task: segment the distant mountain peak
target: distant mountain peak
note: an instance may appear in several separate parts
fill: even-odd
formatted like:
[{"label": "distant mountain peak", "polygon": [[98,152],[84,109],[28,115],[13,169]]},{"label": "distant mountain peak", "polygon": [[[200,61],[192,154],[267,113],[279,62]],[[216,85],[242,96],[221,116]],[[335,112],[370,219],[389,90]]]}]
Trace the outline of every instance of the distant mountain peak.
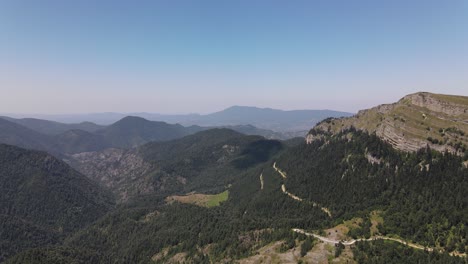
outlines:
[{"label": "distant mountain peak", "polygon": [[179,124],[170,124],[159,121],[150,121],[144,118],[136,116],[126,116],[113,124],[97,132],[100,135],[105,136],[112,146],[124,148],[134,147],[150,141],[164,141],[178,138],[203,130],[203,128],[194,126],[187,128]]},{"label": "distant mountain peak", "polygon": [[280,112],[285,112],[285,110],[275,109],[266,107],[266,108],[251,106],[246,106],[234,105],[218,112],[227,112],[246,111],[265,112],[271,112],[275,111]]},{"label": "distant mountain peak", "polygon": [[137,116],[126,116],[116,122],[114,123],[118,123],[133,122],[150,122],[150,121],[144,118]]}]

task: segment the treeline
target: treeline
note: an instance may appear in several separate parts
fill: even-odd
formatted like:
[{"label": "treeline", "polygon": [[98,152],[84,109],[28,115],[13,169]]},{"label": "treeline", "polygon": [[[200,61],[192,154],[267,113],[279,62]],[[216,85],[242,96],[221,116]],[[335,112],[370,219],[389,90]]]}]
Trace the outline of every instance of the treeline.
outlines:
[{"label": "treeline", "polygon": [[[161,205],[152,205],[149,201],[157,199],[148,197],[125,206],[103,218],[91,227],[79,232],[67,241],[67,246],[77,248],[85,248],[101,252],[104,259],[109,259],[116,263],[147,263],[156,254],[167,250],[167,255],[159,260],[162,264],[176,254],[182,252],[186,254],[185,258],[196,263],[202,263],[207,260],[217,262],[228,259],[237,259],[249,256],[262,246],[273,241],[284,240],[294,240],[300,236],[290,230],[294,227],[319,229],[326,226],[330,223],[324,213],[308,204],[299,203],[282,194],[279,188],[279,181],[278,177],[265,176],[265,189],[260,193],[259,175],[262,171],[270,168],[269,164],[264,166],[257,166],[241,174],[236,182],[230,189],[230,199],[219,207],[206,208],[183,204]],[[209,254],[205,253],[209,248]]]},{"label": "treeline", "polygon": [[468,216],[468,197],[465,192],[468,188],[468,170],[462,166],[462,158],[446,153],[438,153],[427,148],[415,153],[405,153],[397,151],[374,135],[371,135],[351,129],[335,136],[307,145],[302,145],[281,156],[277,165],[289,174],[285,182],[289,191],[308,200],[317,202],[330,208],[337,222],[376,209],[383,210],[384,225],[379,226],[382,234],[395,234],[427,246],[444,248],[448,251],[456,250],[460,252],[468,252],[468,231],[466,227]]},{"label": "treeline", "polygon": [[395,242],[382,240],[375,240],[377,241],[365,242],[358,242],[353,249],[354,260],[361,264],[378,264],[382,263],[391,264],[401,264],[399,263],[412,264],[428,263],[435,264],[466,264],[466,258],[457,257],[451,256],[447,253],[443,254],[436,252],[431,252],[424,250],[414,249]]},{"label": "treeline", "polygon": [[[467,171],[461,164],[461,158],[446,153],[440,154],[427,149],[412,154],[398,152],[375,136],[352,130],[308,145],[302,144],[287,150],[272,141],[249,140],[240,142],[237,135],[231,134],[229,143],[213,136],[210,146],[210,134],[196,142],[198,146],[186,149],[186,153],[159,165],[175,175],[189,174],[195,182],[192,187],[208,186],[212,189],[229,189],[229,199],[219,207],[207,208],[178,203],[166,204],[163,196],[155,194],[139,197],[109,213],[88,227],[67,238],[61,247],[36,249],[16,256],[11,263],[24,263],[24,259],[38,259],[37,263],[54,263],[55,259],[65,259],[79,263],[84,260],[101,263],[150,263],[154,260],[164,264],[178,253],[183,253],[187,262],[199,263],[228,262],[254,254],[257,249],[273,241],[283,240],[282,251],[298,246],[297,241],[301,241],[301,250],[304,255],[314,242],[298,234],[291,232],[291,228],[302,228],[308,230],[318,230],[331,227],[347,219],[359,216],[365,218],[360,227],[352,230],[350,235],[358,237],[370,237],[371,220],[365,217],[373,210],[379,210],[385,222],[378,227],[381,234],[395,234],[424,245],[435,246],[450,250],[466,251],[467,235],[465,225],[468,218]],[[391,256],[400,262],[392,263],[425,263],[429,255],[435,263],[453,263],[444,261],[459,261],[446,255],[410,250],[402,245],[377,241],[369,243],[358,243],[355,248],[355,258],[360,263],[391,263]],[[170,150],[169,145],[159,144],[158,151],[146,149],[145,156],[155,162],[163,160],[160,155],[172,155],[185,147],[172,145],[180,150]],[[310,203],[296,201],[281,192],[282,183],[287,185],[288,191],[307,200],[317,202],[331,209],[332,218]],[[285,181],[271,168],[274,160],[282,170],[287,172],[288,177]],[[227,159],[221,159],[213,153],[213,148],[221,152]],[[264,188],[260,189],[260,174],[263,174]],[[240,159],[242,166],[235,166]],[[245,147],[236,149],[236,145]]]}]

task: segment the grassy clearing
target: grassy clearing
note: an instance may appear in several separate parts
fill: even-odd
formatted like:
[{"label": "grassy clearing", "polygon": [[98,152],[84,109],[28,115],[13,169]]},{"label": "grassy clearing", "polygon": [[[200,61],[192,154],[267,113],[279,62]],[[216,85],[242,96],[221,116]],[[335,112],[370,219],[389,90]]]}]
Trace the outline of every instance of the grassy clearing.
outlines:
[{"label": "grassy clearing", "polygon": [[363,219],[362,218],[356,217],[350,220],[343,221],[344,226],[345,226],[349,229],[357,228],[358,226],[359,228],[363,221]]},{"label": "grassy clearing", "polygon": [[223,202],[227,200],[229,196],[229,191],[227,190],[223,192],[215,195],[203,194],[191,193],[186,195],[180,196],[170,196],[166,198],[166,202],[170,203],[175,201],[183,203],[192,204],[203,207],[213,207],[218,206]]},{"label": "grassy clearing", "polygon": [[227,190],[223,192],[215,195],[212,195],[208,201],[206,205],[208,207],[212,207],[219,206],[222,202],[227,201],[229,195],[229,191]]}]

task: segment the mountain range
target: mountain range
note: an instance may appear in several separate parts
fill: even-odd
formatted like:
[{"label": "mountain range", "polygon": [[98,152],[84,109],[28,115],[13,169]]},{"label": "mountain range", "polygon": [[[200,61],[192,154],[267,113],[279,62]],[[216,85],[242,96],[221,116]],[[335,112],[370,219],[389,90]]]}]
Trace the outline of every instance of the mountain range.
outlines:
[{"label": "mountain range", "polygon": [[[0,140],[11,145],[0,145],[0,242],[1,262],[12,263],[295,263],[466,263],[468,248],[468,199],[467,102],[467,97],[420,93],[406,96],[395,103],[360,111],[356,116],[326,118],[314,126],[310,125],[306,139],[275,140],[256,135],[247,135],[229,128],[174,125],[133,116],[125,117],[108,126],[86,126],[88,130],[75,127],[59,132],[61,126],[50,122],[51,127],[27,123],[19,124],[13,120],[0,119]],[[272,111],[266,110],[253,117],[239,109],[233,108],[226,112],[239,119],[225,119],[226,124],[251,118],[273,124],[267,117]],[[244,131],[263,131],[267,129],[241,125]],[[39,149],[52,153],[30,150],[22,148]],[[291,122],[298,124],[299,117]]]},{"label": "mountain range", "polygon": [[[117,148],[128,148],[135,147],[150,141],[163,141],[182,137],[203,130],[204,128],[194,126],[190,127],[184,127],[178,124],[174,125],[162,122],[150,121],[137,117],[126,117],[111,125],[103,127],[93,132],[77,129],[68,130],[57,135],[43,134],[28,127],[35,127],[28,122],[21,119],[19,121],[23,123],[28,123],[27,127],[17,124],[15,119],[11,121],[0,118],[0,143],[15,145],[29,149],[44,150],[57,155],[78,153],[83,152],[101,150],[112,147]],[[49,121],[35,119],[34,124],[42,123],[40,127],[47,125]],[[59,124],[65,128],[66,124]],[[57,127],[57,123],[54,122],[54,127]]]},{"label": "mountain range", "polygon": [[[120,113],[102,113],[86,114],[64,115],[32,115],[27,117],[32,117],[66,123],[76,123],[69,126],[76,128],[88,126],[88,129],[82,129],[90,132],[95,127],[86,122],[93,122],[97,124],[106,125],[114,123],[127,116],[132,116],[141,117],[151,121],[161,121],[173,124],[178,123],[185,126],[190,126],[194,125],[210,127],[248,125],[277,132],[305,132],[321,120],[328,117],[342,117],[351,116],[351,113],[329,110],[295,110],[287,111],[268,108],[262,108],[243,106],[233,106],[218,112],[203,115],[199,114],[175,115],[169,115],[150,113],[130,113],[126,114]],[[31,123],[31,119],[29,118],[27,123]],[[22,117],[17,115],[10,115],[13,116]]]},{"label": "mountain range", "polygon": [[4,119],[23,126],[43,134],[50,135],[57,135],[65,132],[71,130],[82,130],[88,132],[95,132],[105,127],[91,122],[83,122],[75,124],[69,124],[61,123],[53,121],[31,118],[26,118],[18,119],[5,116],[0,116],[1,119]]},{"label": "mountain range", "polygon": [[[272,109],[263,109],[252,107],[232,107],[223,111],[207,115],[164,115],[141,113],[136,116],[126,116],[122,114],[92,114],[84,116],[72,116],[68,118],[57,116],[48,116],[52,119],[81,120],[77,123],[62,123],[55,121],[33,118],[24,118],[0,117],[0,143],[11,144],[31,149],[44,150],[57,155],[103,150],[107,148],[124,148],[135,147],[151,141],[164,141],[182,137],[204,130],[216,127],[225,127],[249,135],[259,135],[271,139],[279,139],[283,140],[295,137],[304,137],[309,127],[325,117],[349,116],[347,113],[325,110],[284,111]],[[110,125],[98,125],[89,121],[113,120],[122,117]],[[257,127],[251,124],[257,124],[261,126]],[[80,118],[89,118],[84,121]],[[160,121],[150,121],[156,119]],[[268,127],[274,129],[261,128]]]}]

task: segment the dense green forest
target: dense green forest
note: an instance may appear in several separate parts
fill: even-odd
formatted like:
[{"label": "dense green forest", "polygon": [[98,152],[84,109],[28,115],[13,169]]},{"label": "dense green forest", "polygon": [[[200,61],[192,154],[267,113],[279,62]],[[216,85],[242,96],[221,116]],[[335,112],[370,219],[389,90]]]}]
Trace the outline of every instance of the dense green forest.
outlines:
[{"label": "dense green forest", "polygon": [[0,261],[4,258],[23,249],[38,246],[57,243],[70,234],[90,224],[111,210],[113,206],[113,198],[111,194],[72,169],[65,163],[44,152],[26,150],[16,147],[0,144]]},{"label": "dense green forest", "polygon": [[[230,199],[219,207],[209,208],[198,207],[193,205],[176,204],[168,205],[163,203],[163,197],[149,196],[135,200],[105,217],[89,228],[79,232],[67,241],[67,245],[79,248],[83,247],[98,250],[108,258],[118,262],[146,262],[156,253],[166,248],[170,249],[168,257],[179,252],[187,252],[190,259],[197,260],[204,257],[202,248],[210,247],[209,259],[213,261],[220,261],[226,259],[245,257],[255,252],[260,246],[272,241],[283,239],[294,235],[291,231],[291,227],[312,228],[321,228],[328,221],[326,216],[319,210],[310,205],[298,203],[281,194],[277,177],[266,180],[265,192],[259,193],[259,187],[258,176],[263,168],[258,166],[239,176],[241,178],[230,189]],[[105,233],[101,230],[113,230]]]},{"label": "dense green forest", "polygon": [[395,234],[427,246],[436,246],[450,251],[468,252],[468,229],[466,228],[468,216],[468,170],[462,166],[463,158],[446,153],[439,153],[426,148],[414,153],[405,153],[396,151],[375,136],[361,132],[350,130],[324,140],[316,141],[309,145],[300,145],[279,158],[278,166],[289,174],[285,182],[289,191],[310,201],[315,201],[331,209],[333,215],[337,220],[349,218],[363,212],[378,209],[383,211],[384,224],[378,227],[382,234]]},{"label": "dense green forest", "polygon": [[[168,175],[181,176],[189,180],[183,189],[176,187],[136,197],[110,211],[106,207],[99,211],[104,215],[89,221],[80,220],[81,225],[74,226],[66,236],[48,237],[41,242],[24,248],[37,247],[10,258],[8,263],[91,263],[164,263],[178,253],[184,253],[185,259],[192,263],[229,262],[252,255],[261,247],[273,241],[283,240],[285,250],[298,245],[305,254],[314,242],[290,230],[296,228],[317,231],[332,227],[356,216],[364,219],[361,229],[353,230],[355,236],[369,236],[371,222],[367,217],[371,211],[379,210],[384,221],[377,229],[383,235],[396,235],[423,245],[434,246],[447,251],[467,252],[467,208],[468,170],[462,166],[462,158],[445,153],[441,154],[427,149],[414,153],[400,153],[375,136],[352,130],[308,144],[287,144],[254,136],[247,136],[225,129],[215,129],[170,142],[150,143],[138,149],[145,160],[164,170]],[[355,258],[359,263],[381,263],[391,259],[400,260],[393,263],[423,263],[429,259],[435,263],[462,263],[466,260],[446,255],[411,249],[399,244],[381,241],[357,243],[353,250]],[[165,202],[166,195],[182,194],[189,190],[217,193],[229,189],[229,199],[218,206],[209,208],[188,204]],[[288,191],[308,201],[313,201],[330,209],[332,218],[312,203],[296,201],[282,192],[281,184],[286,184]],[[6,219],[4,226],[23,224],[29,236],[42,238],[44,230]],[[276,161],[278,167],[288,174],[284,180],[271,166]],[[304,240],[301,244],[295,244],[295,239]]]},{"label": "dense green forest", "polygon": [[161,170],[173,176],[181,176],[188,179],[187,183],[184,187],[184,192],[189,192],[195,190],[199,192],[218,192],[227,185],[231,184],[239,179],[238,175],[249,169],[251,167],[267,161],[285,147],[281,142],[274,140],[267,140],[259,136],[247,136],[237,132],[227,129],[211,129],[181,139],[165,142],[156,142],[143,145],[139,150],[145,160],[153,164]]},{"label": "dense green forest", "polygon": [[86,123],[70,125],[36,119],[28,120],[23,120],[0,117],[0,143],[9,144],[30,149],[43,150],[60,157],[66,154],[70,154],[91,151],[97,151],[109,148],[129,148],[138,146],[153,141],[165,141],[183,137],[201,131],[208,129],[197,126],[184,127],[178,124],[170,124],[163,122],[150,121],[139,117],[128,116],[108,126],[100,126],[93,124]]},{"label": "dense green forest", "polygon": [[402,263],[409,264],[431,263],[435,264],[466,264],[467,262],[466,258],[448,256],[448,254],[443,254],[435,252],[430,252],[411,248],[395,242],[380,240],[370,242],[359,242],[353,249],[354,258],[358,263],[367,264],[381,264],[379,263],[398,264]]}]

